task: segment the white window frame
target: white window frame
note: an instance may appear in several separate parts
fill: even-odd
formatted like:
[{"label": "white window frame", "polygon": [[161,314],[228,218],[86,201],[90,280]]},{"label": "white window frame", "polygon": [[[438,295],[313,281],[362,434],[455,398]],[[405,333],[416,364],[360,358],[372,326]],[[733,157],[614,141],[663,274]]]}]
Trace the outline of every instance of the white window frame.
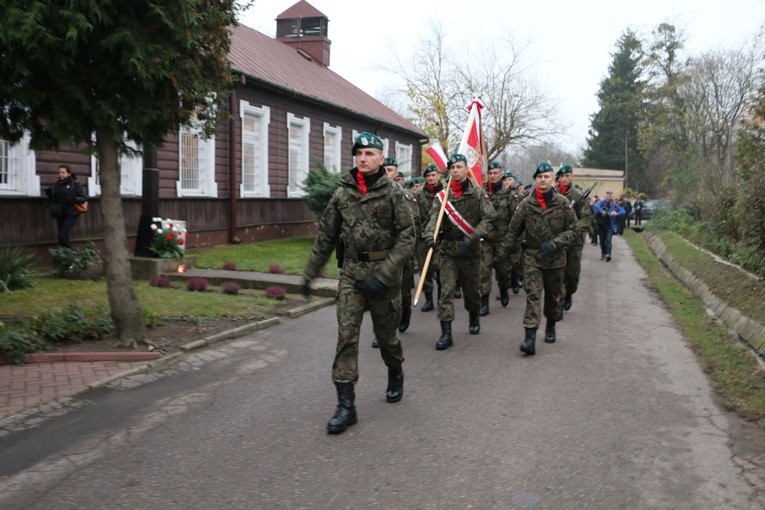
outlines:
[{"label": "white window frame", "polygon": [[[360,133],[360,132],[354,129],[352,131],[352,140],[351,142],[352,148],[355,143],[356,140]],[[355,169],[356,165],[356,162],[355,151],[352,158],[352,165]]]},{"label": "white window frame", "polygon": [[386,139],[382,139],[383,145],[383,155],[385,158],[389,157],[389,139],[385,138]]},{"label": "white window frame", "polygon": [[406,145],[397,141],[395,144],[395,158],[397,162],[399,172],[404,173],[411,178],[412,172],[413,144]]},{"label": "white window frame", "polygon": [[[324,147],[324,165],[329,171],[340,172],[342,168],[342,154],[341,150],[342,142],[342,128],[338,126],[332,126],[328,123],[323,123],[323,134],[325,142]],[[335,144],[328,149],[326,142],[327,134],[334,136]]]},{"label": "white window frame", "polygon": [[[143,159],[142,155],[130,156],[121,153],[118,160],[120,168],[120,192],[121,196],[134,196],[138,197],[142,196]],[[101,196],[101,189],[99,171],[99,162],[96,156],[92,154],[90,163],[91,173],[87,182],[87,191],[89,196]],[[139,151],[139,146],[128,140],[126,142],[128,146]]]},{"label": "white window frame", "polygon": [[[241,171],[240,196],[244,198],[257,197],[270,197],[270,191],[268,165],[268,127],[270,123],[270,110],[268,106],[257,107],[244,100],[240,100],[241,159],[240,163]],[[248,143],[253,145],[255,162],[254,183],[252,191],[245,189],[245,147]],[[256,116],[256,128],[259,132],[258,134],[245,132],[244,125],[244,119],[247,114]]]},{"label": "white window frame", "polygon": [[5,184],[0,184],[0,196],[41,196],[41,185],[39,176],[36,172],[36,154],[29,147],[30,137],[26,132],[21,140],[14,144],[1,139],[0,140],[7,147],[6,162],[9,182]]},{"label": "white window frame", "polygon": [[[287,192],[288,198],[293,198],[304,197],[307,193],[300,187],[308,176],[309,168],[309,152],[310,118],[299,118],[291,113],[287,113],[287,117],[288,135],[287,139],[288,147],[288,175]],[[299,160],[294,168],[291,156],[292,149],[292,129],[297,128],[302,129],[299,151],[301,152]]]},{"label": "white window frame", "polygon": [[[198,127],[193,125],[182,126],[178,134],[178,179],[176,183],[177,197],[209,197],[218,198],[217,182],[215,180],[215,135],[205,139],[203,130]],[[183,170],[181,166],[183,159],[183,136],[184,132],[190,134],[198,139],[198,149],[197,159],[201,161],[198,169],[199,173],[199,186],[193,189],[183,188]]]}]

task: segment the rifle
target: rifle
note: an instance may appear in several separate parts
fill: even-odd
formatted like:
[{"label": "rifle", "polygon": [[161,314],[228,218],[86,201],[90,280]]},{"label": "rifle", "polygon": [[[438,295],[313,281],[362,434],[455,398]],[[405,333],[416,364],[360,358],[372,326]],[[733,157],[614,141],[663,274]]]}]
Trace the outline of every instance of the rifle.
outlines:
[{"label": "rifle", "polygon": [[[420,275],[413,303],[413,306],[416,306],[420,298],[425,281],[425,277],[427,274],[433,253],[433,249],[431,246],[428,250],[423,266],[420,271]],[[441,204],[437,218],[433,235],[433,241],[436,242],[442,221],[451,186],[450,179],[447,179],[444,188],[444,197]]]},{"label": "rifle", "polygon": [[[582,193],[582,194],[579,200],[586,200],[589,196],[596,185],[598,181],[593,181]],[[569,209],[573,209],[576,203],[576,200],[572,200],[569,206]]]}]

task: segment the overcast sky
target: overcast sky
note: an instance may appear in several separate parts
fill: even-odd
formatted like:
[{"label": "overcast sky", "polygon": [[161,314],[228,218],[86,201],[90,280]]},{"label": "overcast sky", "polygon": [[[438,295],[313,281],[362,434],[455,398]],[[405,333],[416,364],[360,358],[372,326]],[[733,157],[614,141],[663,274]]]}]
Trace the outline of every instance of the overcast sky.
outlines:
[{"label": "overcast sky", "polygon": [[[516,42],[529,44],[524,54],[531,76],[548,96],[559,102],[559,121],[570,128],[560,144],[574,152],[585,145],[590,115],[598,109],[596,97],[600,82],[606,74],[618,39],[627,28],[646,34],[662,22],[669,22],[686,33],[686,53],[695,54],[717,48],[741,47],[765,22],[765,0],[640,0],[628,3],[610,0],[550,1],[475,0],[449,5],[442,0],[392,0],[376,2],[356,2],[333,0],[309,0],[310,4],[328,17],[331,55],[330,68],[374,97],[382,97],[385,83],[393,79],[374,69],[374,61],[389,60],[389,40],[404,61],[412,46],[429,33],[429,20],[442,25],[447,35],[446,47],[454,47],[467,38],[480,46],[480,39],[510,33]],[[297,0],[256,0],[239,22],[270,36],[275,36],[276,17],[294,4]]]}]

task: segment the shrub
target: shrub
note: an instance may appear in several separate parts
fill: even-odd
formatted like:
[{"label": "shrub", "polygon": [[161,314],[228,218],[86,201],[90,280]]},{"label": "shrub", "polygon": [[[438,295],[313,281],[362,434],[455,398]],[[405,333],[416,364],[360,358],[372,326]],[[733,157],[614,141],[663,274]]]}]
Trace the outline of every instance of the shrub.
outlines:
[{"label": "shrub", "polygon": [[286,293],[286,289],[282,287],[278,286],[269,286],[265,291],[265,297],[272,299],[284,299]]},{"label": "shrub", "polygon": [[164,320],[156,311],[148,309],[144,309],[143,313],[145,326],[151,328],[160,326],[164,324]]},{"label": "shrub", "polygon": [[241,288],[240,284],[235,281],[228,281],[221,284],[221,289],[224,294],[230,295],[234,295],[238,294]]},{"label": "shrub", "polygon": [[32,278],[34,274],[31,265],[34,258],[33,254],[23,255],[20,248],[14,248],[6,247],[0,253],[0,292],[9,292],[16,289],[24,288],[28,288],[33,286]]},{"label": "shrub", "polygon": [[227,262],[223,264],[222,269],[225,270],[232,271],[236,271],[237,269],[237,264],[234,262]]},{"label": "shrub", "polygon": [[268,272],[272,274],[283,274],[285,273],[285,269],[281,266],[277,264],[271,264],[269,268]]},{"label": "shrub", "polygon": [[99,253],[91,241],[86,247],[80,249],[60,248],[53,248],[49,250],[53,259],[53,266],[58,276],[66,278],[75,278],[92,265],[101,264],[102,260]]},{"label": "shrub", "polygon": [[208,286],[208,279],[201,277],[194,277],[189,279],[186,286],[189,291],[198,291],[202,292],[207,290]]},{"label": "shrub", "polygon": [[43,339],[39,337],[35,331],[24,328],[13,328],[0,322],[0,353],[10,362],[16,364],[23,364],[25,360],[25,354],[32,352],[37,352],[45,350],[47,346]]},{"label": "shrub", "polygon": [[160,275],[158,276],[152,277],[149,283],[152,287],[168,288],[171,287],[170,279],[164,276]]},{"label": "shrub", "polygon": [[74,302],[64,309],[45,311],[33,317],[30,321],[29,327],[45,340],[52,342],[77,342],[87,340],[98,340],[109,337],[113,331],[113,324],[110,316],[104,309],[98,309],[86,310]]}]

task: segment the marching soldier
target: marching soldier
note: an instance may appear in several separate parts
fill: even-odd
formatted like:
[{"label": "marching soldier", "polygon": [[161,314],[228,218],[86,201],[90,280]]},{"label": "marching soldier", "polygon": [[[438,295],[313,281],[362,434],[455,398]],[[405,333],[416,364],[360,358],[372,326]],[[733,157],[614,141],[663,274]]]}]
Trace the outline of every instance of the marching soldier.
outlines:
[{"label": "marching soldier", "polygon": [[527,245],[524,251],[524,288],[526,292],[526,308],[523,323],[526,337],[520,347],[521,351],[528,355],[535,355],[536,333],[540,323],[541,301],[544,292],[544,315],[547,319],[544,342],[553,343],[556,339],[555,323],[558,315],[558,299],[562,292],[563,280],[563,272],[566,262],[566,256],[564,248],[574,241],[576,234],[574,226],[576,220],[567,200],[553,189],[554,176],[552,167],[547,161],[538,165],[533,176],[536,186],[533,192],[521,202],[511,221],[503,249],[505,253],[525,234]]},{"label": "marching soldier", "polygon": [[[414,195],[419,209],[422,228],[426,225],[429,219],[429,213],[437,193],[444,189],[439,177],[438,167],[434,164],[429,164],[424,171],[425,185]],[[422,313],[434,310],[433,293],[433,275],[437,274],[438,262],[437,251],[434,251],[431,262],[426,274],[420,273],[420,278],[426,278],[423,286],[423,290],[425,297],[425,301],[421,307]],[[424,242],[417,244],[418,250],[418,262],[421,271],[427,254],[427,248]]]},{"label": "marching soldier", "polygon": [[490,234],[481,241],[480,302],[479,316],[485,316],[490,313],[489,301],[492,285],[492,272],[495,271],[500,294],[500,302],[504,308],[509,302],[508,288],[510,287],[508,266],[506,259],[498,262],[502,239],[506,236],[512,213],[509,191],[503,187],[502,179],[503,175],[501,166],[498,161],[494,161],[489,164],[487,181],[484,188],[496,212],[498,228],[492,230]]},{"label": "marching soldier", "polygon": [[[566,311],[570,310],[572,303],[572,297],[578,288],[581,269],[582,252],[586,237],[591,227],[593,216],[592,210],[587,199],[582,199],[582,193],[573,183],[573,169],[571,165],[563,164],[556,173],[557,186],[559,193],[567,199],[577,218],[575,229],[577,233],[574,242],[566,248],[566,264],[564,274],[564,295],[561,308]],[[563,313],[561,309],[559,319],[562,319]]]},{"label": "marching soldier", "polygon": [[[514,294],[519,294],[523,272],[523,262],[522,243],[516,243],[511,249],[511,252],[507,255],[506,264],[508,265],[510,286]],[[509,198],[509,208],[511,212],[511,216],[517,208],[523,196],[518,192],[518,182],[513,174],[510,170],[506,170],[503,175],[503,186],[508,190]],[[496,298],[501,300],[501,295]]]},{"label": "marching soldier", "polygon": [[305,268],[301,292],[307,296],[311,291],[310,283],[325,264],[340,239],[344,242],[344,257],[338,285],[337,302],[338,338],[332,376],[337,391],[338,407],[326,426],[329,434],[341,433],[357,422],[354,387],[358,379],[358,355],[359,333],[364,311],[369,309],[375,335],[379,341],[381,357],[388,368],[387,402],[396,402],[402,399],[404,378],[402,367],[404,359],[402,346],[396,334],[401,312],[400,290],[403,266],[411,258],[415,241],[415,229],[410,206],[400,188],[387,178],[383,169],[383,142],[374,134],[363,132],[356,139],[352,149],[357,165],[341,177],[339,184],[320,219],[317,237]]},{"label": "marching soldier", "polygon": [[[496,214],[487,195],[468,178],[468,168],[467,159],[463,154],[454,153],[447,164],[451,175],[449,194],[440,228],[443,232],[439,236],[439,275],[441,293],[438,306],[438,316],[441,326],[441,335],[436,344],[436,349],[443,350],[453,345],[451,324],[454,318],[454,295],[457,282],[461,283],[465,308],[469,314],[469,334],[476,334],[480,333],[479,311],[480,307],[479,288],[480,238],[488,236],[496,226]],[[430,209],[429,220],[422,235],[427,248],[434,247],[433,236],[441,204],[445,197],[445,189],[437,194]]]}]

